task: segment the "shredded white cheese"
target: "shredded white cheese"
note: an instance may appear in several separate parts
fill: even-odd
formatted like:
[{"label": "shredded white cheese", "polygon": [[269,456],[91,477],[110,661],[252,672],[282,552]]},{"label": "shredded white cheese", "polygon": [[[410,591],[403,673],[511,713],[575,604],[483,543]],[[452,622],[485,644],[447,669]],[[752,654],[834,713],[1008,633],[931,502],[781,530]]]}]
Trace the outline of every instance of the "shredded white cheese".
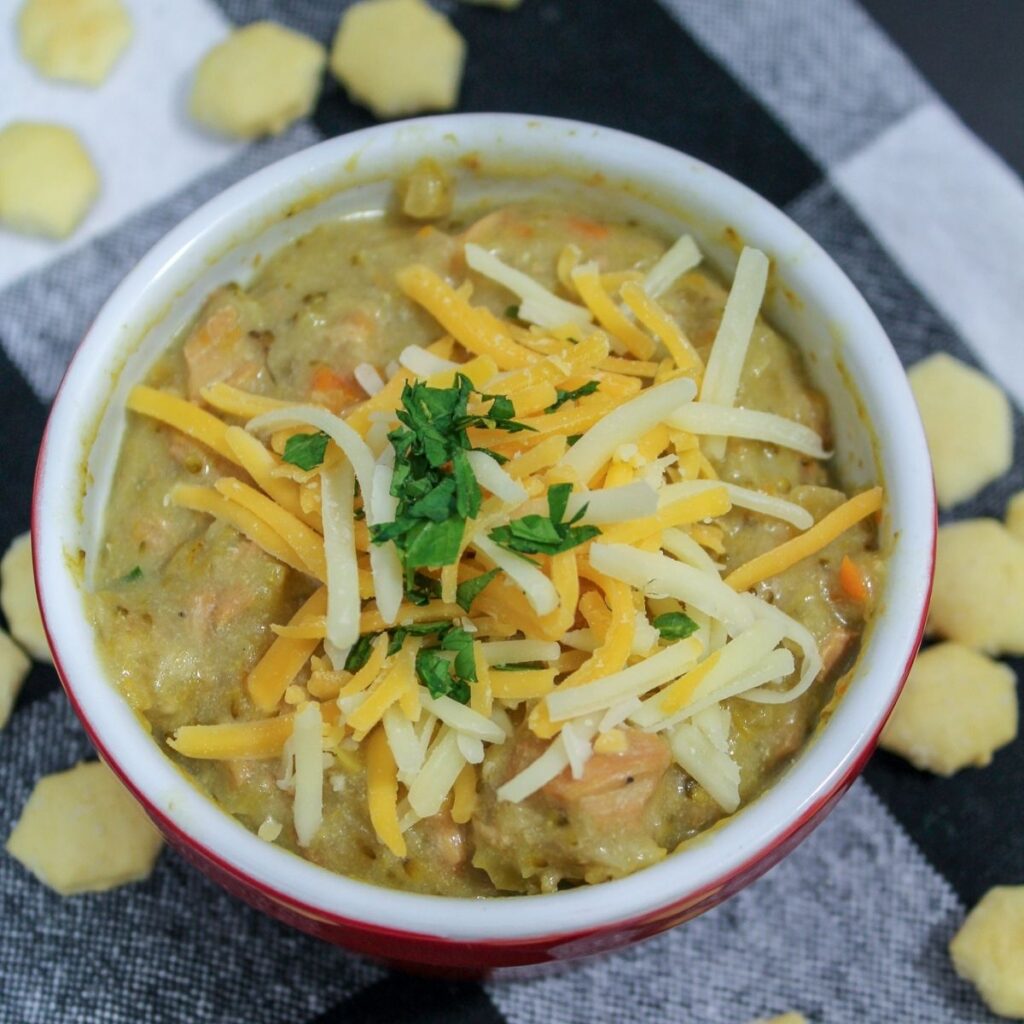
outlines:
[{"label": "shredded white cheese", "polygon": [[511,639],[481,642],[480,649],[486,662],[489,666],[538,662],[549,662],[557,660],[561,653],[559,642],[530,639]]},{"label": "shredded white cheese", "polygon": [[327,593],[326,636],[338,650],[341,664],[333,659],[336,668],[340,668],[349,650],[358,640],[361,605],[358,586],[353,586],[352,581],[358,577],[353,515],[354,477],[351,465],[347,461],[321,471],[321,505],[327,574]]},{"label": "shredded white cheese", "polygon": [[555,722],[604,711],[630,697],[638,697],[680,675],[695,664],[701,653],[700,643],[691,637],[677,642],[646,659],[598,680],[578,686],[557,690],[544,698],[551,720]]},{"label": "shredded white cheese", "polygon": [[754,619],[754,614],[749,604],[728,585],[708,573],[677,561],[662,554],[647,552],[626,544],[602,544],[594,541],[590,550],[590,561],[594,568],[652,596],[672,597],[724,622],[732,636],[750,626]]},{"label": "shredded white cheese", "polygon": [[308,846],[316,835],[322,820],[322,795],[324,775],[322,741],[322,716],[319,702],[312,701],[295,713],[292,736],[294,753],[294,779],[293,822],[298,843],[303,846]]},{"label": "shredded white cheese", "polygon": [[479,484],[503,502],[512,505],[518,505],[527,500],[528,496],[527,492],[521,484],[510,476],[505,471],[493,457],[481,450],[469,450],[465,455]]},{"label": "shredded white cheese", "polygon": [[566,453],[559,464],[574,471],[581,482],[586,484],[611,457],[620,444],[638,439],[654,427],[667,420],[680,408],[691,402],[696,393],[696,385],[688,378],[679,378],[648,388],[607,414],[585,433]]},{"label": "shredded white cheese", "polygon": [[683,275],[699,264],[702,258],[700,251],[692,237],[685,233],[677,239],[650,270],[642,283],[643,290],[652,298],[657,299],[666,291]]},{"label": "shredded white cheese", "polygon": [[[764,296],[769,266],[769,261],[763,252],[746,246],[741,253],[717,334],[708,359],[702,383],[700,401],[731,407],[734,403],[753,328]],[[721,458],[724,453],[724,439],[716,436],[706,443],[706,454],[714,458]]]},{"label": "shredded white cheese", "polygon": [[354,369],[353,374],[356,381],[369,396],[373,396],[384,388],[385,383],[376,367],[368,363],[361,363]]},{"label": "shredded white cheese", "polygon": [[551,329],[570,324],[589,324],[593,318],[586,308],[559,298],[528,275],[506,264],[493,254],[473,243],[467,243],[464,247],[467,264],[478,273],[498,283],[519,297],[522,303],[518,311],[519,318]]},{"label": "shredded white cheese", "polygon": [[436,374],[459,369],[459,364],[442,358],[417,345],[405,346],[399,356],[399,364],[417,376],[423,378],[428,378]]},{"label": "shredded white cheese", "polygon": [[817,459],[828,459],[831,454],[824,449],[820,436],[809,428],[792,420],[767,412],[712,404],[702,401],[682,406],[669,418],[671,425],[694,434],[742,438],[770,443],[792,449]]},{"label": "shredded white cheese", "polygon": [[437,813],[467,760],[458,747],[458,733],[444,725],[431,747],[423,767],[412,783],[408,791],[408,802],[413,811],[421,818],[430,817]]},{"label": "shredded white cheese", "polygon": [[550,579],[540,569],[511,552],[506,551],[480,532],[473,537],[472,546],[504,572],[524,593],[528,601],[538,615],[545,615],[555,610],[558,605],[558,596],[557,591]]}]

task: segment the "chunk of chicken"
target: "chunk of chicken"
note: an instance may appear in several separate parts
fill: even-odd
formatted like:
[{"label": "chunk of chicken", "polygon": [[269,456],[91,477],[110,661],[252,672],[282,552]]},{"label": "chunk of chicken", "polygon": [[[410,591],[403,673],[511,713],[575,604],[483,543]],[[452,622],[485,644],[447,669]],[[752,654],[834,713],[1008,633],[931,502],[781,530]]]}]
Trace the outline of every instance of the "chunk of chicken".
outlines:
[{"label": "chunk of chicken", "polygon": [[252,386],[265,368],[266,349],[264,336],[248,324],[235,290],[229,287],[215,291],[203,308],[198,323],[185,343],[183,352],[188,372],[188,397],[194,400],[199,398],[201,389],[222,380],[240,387]]}]

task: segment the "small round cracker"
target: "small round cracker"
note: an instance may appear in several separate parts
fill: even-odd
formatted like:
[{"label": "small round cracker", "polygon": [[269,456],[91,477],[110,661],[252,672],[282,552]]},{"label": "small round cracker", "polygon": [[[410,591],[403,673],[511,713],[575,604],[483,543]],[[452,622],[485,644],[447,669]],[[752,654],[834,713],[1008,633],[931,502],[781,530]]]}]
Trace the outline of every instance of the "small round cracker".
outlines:
[{"label": "small round cracker", "polygon": [[310,114],[319,93],[326,56],[324,48],[312,38],[270,21],[262,21],[243,26],[208,52],[200,64],[194,81],[190,102],[191,113],[198,122],[218,133],[239,138],[253,138],[280,133],[295,121]]},{"label": "small round cracker", "polygon": [[29,122],[12,122],[0,131],[0,223],[22,233],[62,238],[70,234],[85,216],[99,191],[99,177],[90,157],[76,134],[70,129],[60,125]]},{"label": "small round cracker", "polygon": [[994,654],[1024,654],[1024,549],[1024,544],[1010,533],[1001,522],[993,519],[976,519],[957,522],[941,527],[938,534],[935,579],[929,617],[929,630],[934,634]]},{"label": "small round cracker", "polygon": [[27,0],[21,10],[18,21],[19,41],[22,55],[47,77],[94,86],[101,84],[132,38],[132,23],[120,0]]},{"label": "small round cracker", "polygon": [[1013,435],[1011,409],[1005,394],[993,381],[977,370],[944,353],[936,353],[911,367],[908,376],[922,419],[931,455],[939,504],[948,508],[973,496],[983,487],[1007,472],[1013,460]]},{"label": "small round cracker", "polygon": [[22,685],[32,664],[24,653],[3,630],[0,630],[0,730],[6,725]]},{"label": "small round cracker", "polygon": [[905,758],[917,768],[948,777],[966,766],[985,766],[991,762],[994,751],[1012,741],[1017,734],[1018,714],[1015,674],[1010,668],[962,645],[943,642],[924,651],[918,657],[902,694],[880,738],[880,747]]},{"label": "small round cracker", "polygon": [[25,533],[14,539],[0,562],[0,605],[11,634],[36,660],[52,663],[52,656],[41,619],[35,586],[30,534]]},{"label": "small round cracker", "polygon": [[346,89],[352,100],[367,107],[381,120],[433,110],[448,110],[454,107],[460,87],[466,46],[464,39],[445,17],[421,0],[363,0],[350,6],[341,18],[331,52],[331,70]]},{"label": "small round cracker", "polygon": [[985,1003],[995,1014],[1014,1019],[1024,1019],[1024,885],[995,887],[990,889],[970,913],[950,944],[949,949],[957,974],[974,984]]},{"label": "small round cracker", "polygon": [[163,844],[160,836],[138,804],[108,768],[100,762],[82,763],[67,771],[46,776],[37,782],[6,845],[7,851],[47,885],[63,895],[106,890],[148,877]]},{"label": "small round cracker", "polygon": [[1019,491],[1011,497],[1007,505],[1005,520],[1007,530],[1020,540],[1024,542],[1024,491]]}]

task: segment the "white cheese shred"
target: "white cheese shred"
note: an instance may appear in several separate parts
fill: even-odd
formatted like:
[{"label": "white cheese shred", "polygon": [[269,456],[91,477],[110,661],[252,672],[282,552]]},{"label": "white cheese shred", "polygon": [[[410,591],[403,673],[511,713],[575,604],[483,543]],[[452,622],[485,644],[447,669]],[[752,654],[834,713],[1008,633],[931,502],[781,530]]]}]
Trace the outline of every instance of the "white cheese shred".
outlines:
[{"label": "white cheese shred", "polygon": [[319,702],[311,701],[295,714],[292,735],[294,754],[294,779],[293,822],[298,842],[301,846],[310,846],[322,822],[322,795],[324,775],[322,741],[322,717]]},{"label": "white cheese shred", "polygon": [[459,364],[442,358],[417,345],[409,345],[404,348],[399,356],[399,364],[420,378],[428,378],[436,374],[459,369]]},{"label": "white cheese shred", "polygon": [[802,424],[771,413],[743,408],[726,407],[701,401],[682,406],[670,418],[671,425],[694,434],[741,438],[779,445],[822,460],[830,457],[817,433]]},{"label": "white cheese shred", "polygon": [[524,593],[531,606],[538,615],[545,615],[555,610],[559,600],[557,591],[550,579],[538,568],[515,554],[502,548],[482,533],[478,533],[472,540],[472,546],[504,572]]},{"label": "white cheese shred", "polygon": [[546,328],[552,329],[571,324],[589,324],[593,318],[586,308],[559,298],[530,276],[508,265],[488,251],[473,243],[467,243],[464,247],[467,264],[478,273],[501,285],[518,297],[522,304],[518,311],[519,318]]},{"label": "white cheese shred", "polygon": [[[707,363],[702,383],[700,398],[702,402],[708,402],[730,407],[734,404],[754,325],[764,296],[770,262],[762,251],[745,246],[741,253],[719,327]],[[706,454],[713,458],[721,458],[724,453],[724,438],[714,437],[706,445]]]},{"label": "white cheese shred", "polygon": [[621,444],[636,440],[661,423],[667,420],[680,408],[691,402],[696,393],[696,385],[688,378],[678,378],[645,390],[607,414],[585,433],[564,455],[560,464],[574,471],[581,483],[587,484]]},{"label": "white cheese shred", "polygon": [[688,234],[684,234],[668,249],[646,275],[642,283],[643,290],[652,298],[657,299],[663,294],[682,276],[701,263],[702,256],[698,247],[693,238]]},{"label": "white cheese shred", "polygon": [[422,769],[408,789],[408,801],[411,808],[420,818],[428,818],[437,813],[466,762],[458,744],[458,732],[444,725],[437,738],[432,745]]},{"label": "white cheese shred", "polygon": [[626,544],[602,544],[594,541],[590,550],[590,564],[600,572],[618,579],[651,596],[672,597],[724,622],[732,635],[749,627],[754,620],[754,613],[750,605],[721,579],[717,579],[705,571],[677,561],[662,554],[644,551]]},{"label": "white cheese shred", "polygon": [[321,492],[324,547],[327,569],[327,592],[326,637],[340,651],[346,652],[358,641],[361,604],[358,586],[351,585],[358,575],[353,516],[354,476],[351,465],[346,461],[321,472]]},{"label": "white cheese shred", "polygon": [[355,367],[353,374],[356,381],[368,396],[373,396],[384,388],[385,383],[378,370],[372,364],[362,363]]},{"label": "white cheese shred", "polygon": [[493,457],[481,450],[469,450],[466,454],[467,459],[479,484],[501,501],[511,505],[517,505],[527,500],[528,496],[527,492],[521,484],[510,476],[505,471]]}]

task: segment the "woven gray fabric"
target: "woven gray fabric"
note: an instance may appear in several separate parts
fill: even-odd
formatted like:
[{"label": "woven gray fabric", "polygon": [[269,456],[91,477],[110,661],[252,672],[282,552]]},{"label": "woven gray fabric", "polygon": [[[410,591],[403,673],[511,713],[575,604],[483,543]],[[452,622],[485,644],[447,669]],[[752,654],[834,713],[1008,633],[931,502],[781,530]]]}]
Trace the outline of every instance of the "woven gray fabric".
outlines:
[{"label": "woven gray fabric", "polygon": [[855,151],[931,95],[931,90],[903,54],[887,39],[858,5],[842,0],[779,0],[751,3],[746,0],[667,0],[667,5],[692,34],[762,101],[804,146],[824,164],[829,166]]},{"label": "woven gray fabric", "polygon": [[[382,975],[382,969],[304,936],[239,903],[167,849],[149,880],[107,893],[62,898],[37,882],[10,855],[0,856],[0,1021],[16,1024],[158,1024],[243,1021],[247,1024],[278,1024],[306,1020]],[[61,690],[23,710],[0,736],[0,837],[9,835],[36,778],[96,757]]]}]

